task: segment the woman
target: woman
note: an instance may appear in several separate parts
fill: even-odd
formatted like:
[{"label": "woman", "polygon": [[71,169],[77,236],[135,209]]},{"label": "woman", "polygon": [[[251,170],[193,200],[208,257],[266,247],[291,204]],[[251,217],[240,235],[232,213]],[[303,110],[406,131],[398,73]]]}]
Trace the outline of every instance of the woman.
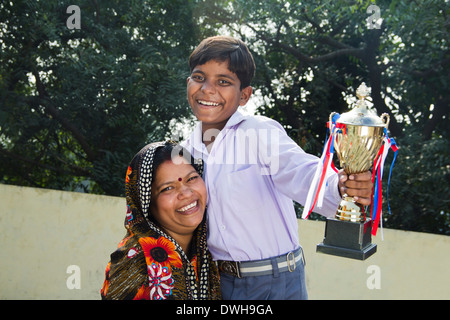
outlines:
[{"label": "woman", "polygon": [[127,171],[126,184],[127,215],[125,221],[126,235],[115,252],[111,254],[111,260],[106,269],[106,277],[101,293],[102,299],[141,299],[154,300],[175,299],[180,300],[203,299],[221,299],[220,292],[218,270],[206,247],[206,216],[205,212],[207,197],[205,185],[201,177],[202,163],[195,164],[190,155],[186,157],[187,151],[172,142],[158,142],[147,145],[133,158]]}]

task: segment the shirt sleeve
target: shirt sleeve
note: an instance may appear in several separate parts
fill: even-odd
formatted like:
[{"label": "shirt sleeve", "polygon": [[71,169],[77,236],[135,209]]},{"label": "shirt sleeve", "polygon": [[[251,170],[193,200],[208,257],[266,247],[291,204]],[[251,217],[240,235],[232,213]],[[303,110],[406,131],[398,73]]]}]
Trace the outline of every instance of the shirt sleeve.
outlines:
[{"label": "shirt sleeve", "polygon": [[[314,174],[320,159],[313,155],[307,153],[290,138],[282,126],[277,122],[271,119],[264,117],[259,117],[256,124],[258,132],[258,160],[264,168],[264,173],[270,175],[276,189],[293,200],[303,205],[305,204],[308,192],[313,180]],[[338,188],[338,176],[333,170],[326,176],[324,201],[321,208],[316,206],[313,211],[327,217],[334,216],[338,205],[341,199]]]}]

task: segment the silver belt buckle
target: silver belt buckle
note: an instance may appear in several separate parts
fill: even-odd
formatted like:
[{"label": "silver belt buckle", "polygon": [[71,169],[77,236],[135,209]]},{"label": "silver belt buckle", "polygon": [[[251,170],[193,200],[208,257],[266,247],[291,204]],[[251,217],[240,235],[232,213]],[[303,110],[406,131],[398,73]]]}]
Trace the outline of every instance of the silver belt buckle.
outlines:
[{"label": "silver belt buckle", "polygon": [[239,262],[233,261],[225,261],[222,263],[222,267],[223,271],[228,272],[226,273],[237,274],[235,275],[239,278],[241,278],[240,270],[239,266]]},{"label": "silver belt buckle", "polygon": [[[286,257],[287,261],[287,265],[289,272],[293,272],[296,268],[295,258],[294,251],[293,253],[292,251],[288,253]],[[291,265],[292,262],[293,268]]]}]

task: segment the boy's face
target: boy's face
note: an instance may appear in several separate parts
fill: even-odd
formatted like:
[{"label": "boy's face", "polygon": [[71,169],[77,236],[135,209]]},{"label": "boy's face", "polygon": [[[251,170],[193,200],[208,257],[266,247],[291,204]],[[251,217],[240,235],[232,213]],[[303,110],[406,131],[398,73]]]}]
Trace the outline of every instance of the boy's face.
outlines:
[{"label": "boy's face", "polygon": [[238,107],[246,104],[252,93],[252,87],[249,86],[240,90],[241,83],[237,75],[228,69],[228,61],[220,62],[214,60],[210,60],[204,64],[196,66],[187,80],[187,98],[194,114],[202,123],[202,129],[203,133],[209,129],[216,129],[221,130]]}]

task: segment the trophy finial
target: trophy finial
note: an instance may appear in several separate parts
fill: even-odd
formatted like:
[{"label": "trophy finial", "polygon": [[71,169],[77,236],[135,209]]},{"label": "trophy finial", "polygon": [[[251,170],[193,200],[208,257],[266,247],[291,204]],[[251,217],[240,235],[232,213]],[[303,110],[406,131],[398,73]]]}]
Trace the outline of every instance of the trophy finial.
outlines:
[{"label": "trophy finial", "polygon": [[368,106],[366,98],[370,96],[371,88],[366,86],[365,82],[362,82],[360,86],[356,89],[356,95],[358,98],[357,102],[351,106],[351,110],[347,112],[340,115],[338,122],[346,124],[354,125],[371,126],[382,126],[387,128],[388,123],[389,119],[388,115],[384,116],[386,118],[384,122],[382,118],[377,116],[376,111],[374,111]]},{"label": "trophy finial", "polygon": [[362,84],[357,88],[356,93],[357,97],[362,100],[366,98],[370,93],[370,88],[367,87],[365,83],[366,82],[362,82]]}]

